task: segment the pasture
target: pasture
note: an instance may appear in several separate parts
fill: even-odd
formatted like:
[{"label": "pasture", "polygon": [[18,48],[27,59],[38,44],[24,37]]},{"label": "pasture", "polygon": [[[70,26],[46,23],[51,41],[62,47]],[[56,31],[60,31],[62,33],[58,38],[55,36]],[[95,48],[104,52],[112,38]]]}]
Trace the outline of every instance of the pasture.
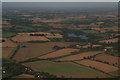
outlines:
[{"label": "pasture", "polygon": [[70,78],[70,77],[77,78],[89,78],[104,77],[109,77],[109,76],[100,72],[98,72],[89,68],[84,67],[80,65],[75,64],[71,62],[62,62],[62,63],[47,61],[37,61],[35,62],[26,63],[23,65],[25,65],[32,68],[33,70],[43,72],[47,72],[51,74],[54,74],[58,76],[62,76]]}]

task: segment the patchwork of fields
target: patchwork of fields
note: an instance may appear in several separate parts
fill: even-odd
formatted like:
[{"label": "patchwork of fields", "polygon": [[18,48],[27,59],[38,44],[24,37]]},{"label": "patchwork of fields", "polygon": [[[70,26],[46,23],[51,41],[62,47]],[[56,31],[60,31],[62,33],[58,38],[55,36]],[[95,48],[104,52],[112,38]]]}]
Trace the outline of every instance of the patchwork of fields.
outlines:
[{"label": "patchwork of fields", "polygon": [[[95,78],[97,77],[102,78],[111,77],[110,75],[114,76],[118,76],[117,74],[118,68],[116,65],[118,66],[118,57],[106,54],[102,51],[91,51],[81,52],[81,50],[76,48],[71,48],[71,46],[76,45],[81,43],[75,42],[56,42],[38,43],[16,43],[6,38],[3,38],[5,41],[2,46],[3,48],[3,58],[6,59],[11,57],[12,55],[13,57],[13,59],[19,62],[23,61],[30,60],[33,58],[38,59],[35,61],[22,63],[24,65],[31,68],[36,71],[45,72],[47,72],[51,74],[56,75],[59,77],[64,76],[64,77],[83,78]],[[15,77],[19,78],[24,77],[24,78],[31,77],[29,78],[35,77],[32,75],[22,74],[18,76]],[[61,47],[61,49],[55,49],[54,46]],[[18,50],[15,49],[17,49],[17,45],[19,45],[20,46]],[[47,59],[43,61],[38,61],[42,59]],[[83,46],[86,48],[89,46],[87,45]],[[103,63],[105,62],[109,62],[109,64]],[[91,56],[93,57],[88,59],[88,57],[91,57]],[[50,61],[49,59],[55,59]],[[75,54],[71,54],[74,52],[75,52]],[[102,45],[97,45],[97,46],[101,46]],[[95,47],[97,47],[96,46],[92,46]],[[14,53],[15,55],[12,54]],[[98,60],[100,61],[95,61]],[[101,61],[103,62],[98,62]],[[26,39],[28,39],[27,37]],[[60,62],[61,61],[63,62]],[[113,64],[115,65],[112,65]],[[71,72],[73,73],[70,73]]]},{"label": "patchwork of fields", "polygon": [[30,3],[3,3],[3,15],[1,19],[0,29],[2,34],[0,40],[0,48],[2,48],[2,55],[0,56],[2,64],[0,68],[2,75],[3,80],[6,79],[13,78],[15,79],[20,78],[24,80],[29,79],[49,79],[67,78],[71,80],[74,80],[74,78],[86,78],[92,80],[94,79],[101,80],[104,78],[107,80],[117,80],[111,78],[116,78],[120,77],[118,73],[120,66],[119,59],[120,57],[118,49],[119,39],[120,35],[118,27],[119,22],[118,19],[117,2],[109,3],[75,3],[36,3]]},{"label": "patchwork of fields", "polygon": [[15,60],[19,61],[23,61],[34,57],[38,57],[45,54],[49,54],[50,52],[57,51],[53,49],[54,46],[65,47],[67,47],[73,44],[78,44],[75,42],[49,42],[47,43],[20,43],[20,46],[27,46],[25,47],[21,47],[18,51],[14,58]]}]

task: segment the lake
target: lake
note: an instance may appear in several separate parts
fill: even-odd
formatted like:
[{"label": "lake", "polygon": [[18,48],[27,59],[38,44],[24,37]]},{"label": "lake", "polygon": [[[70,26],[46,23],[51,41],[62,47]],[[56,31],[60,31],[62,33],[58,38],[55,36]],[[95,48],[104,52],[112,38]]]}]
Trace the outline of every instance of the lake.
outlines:
[{"label": "lake", "polygon": [[88,36],[83,34],[79,35],[77,35],[73,33],[69,33],[68,36],[69,37],[78,38],[87,40],[88,38]]}]

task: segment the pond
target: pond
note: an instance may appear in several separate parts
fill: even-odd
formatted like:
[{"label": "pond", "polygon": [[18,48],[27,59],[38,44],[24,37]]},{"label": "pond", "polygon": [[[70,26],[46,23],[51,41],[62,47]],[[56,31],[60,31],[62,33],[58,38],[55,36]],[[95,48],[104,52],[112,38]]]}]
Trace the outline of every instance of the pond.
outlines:
[{"label": "pond", "polygon": [[87,40],[88,38],[88,36],[83,34],[79,35],[77,35],[73,33],[69,33],[68,36],[68,37],[77,38],[83,39]]}]

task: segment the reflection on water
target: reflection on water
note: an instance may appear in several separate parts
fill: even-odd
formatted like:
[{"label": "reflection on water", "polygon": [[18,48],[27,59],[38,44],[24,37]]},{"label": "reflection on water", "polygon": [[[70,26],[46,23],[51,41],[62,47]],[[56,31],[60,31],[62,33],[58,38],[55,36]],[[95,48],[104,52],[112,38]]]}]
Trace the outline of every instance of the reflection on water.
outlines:
[{"label": "reflection on water", "polygon": [[79,38],[87,40],[88,38],[88,36],[84,35],[85,34],[79,35],[77,35],[73,33],[69,33],[68,36],[69,37]]}]

